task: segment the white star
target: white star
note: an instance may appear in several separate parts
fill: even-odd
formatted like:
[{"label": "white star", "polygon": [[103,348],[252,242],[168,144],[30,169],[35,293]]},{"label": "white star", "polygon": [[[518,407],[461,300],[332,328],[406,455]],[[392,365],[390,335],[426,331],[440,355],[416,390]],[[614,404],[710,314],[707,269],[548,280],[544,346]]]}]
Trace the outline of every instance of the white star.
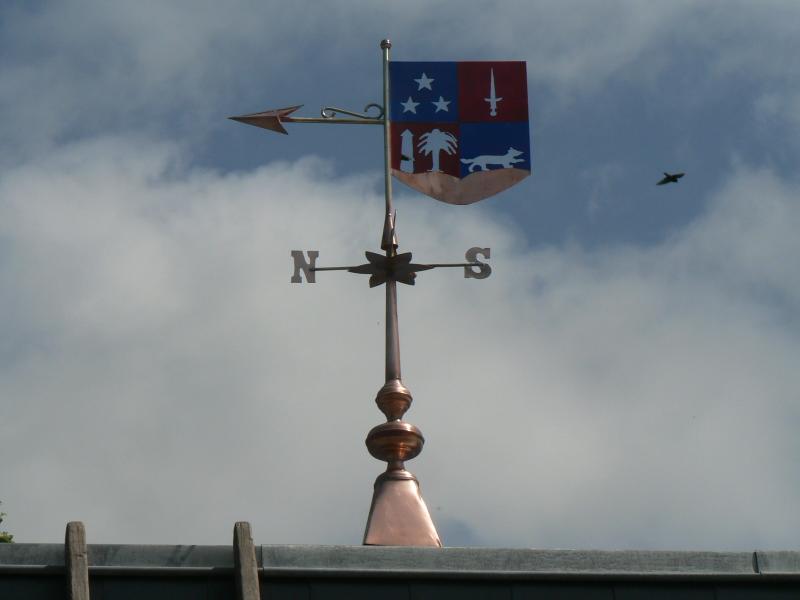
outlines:
[{"label": "white star", "polygon": [[451,101],[445,101],[441,94],[439,100],[432,102],[436,108],[435,112],[444,111],[449,112],[448,106]]},{"label": "white star", "polygon": [[414,79],[414,81],[418,83],[418,91],[424,89],[432,90],[431,83],[436,79],[428,78],[424,71],[419,79]]},{"label": "white star", "polygon": [[418,102],[414,102],[411,96],[409,96],[407,101],[400,103],[403,108],[403,113],[410,112],[416,114],[416,108],[419,104]]}]

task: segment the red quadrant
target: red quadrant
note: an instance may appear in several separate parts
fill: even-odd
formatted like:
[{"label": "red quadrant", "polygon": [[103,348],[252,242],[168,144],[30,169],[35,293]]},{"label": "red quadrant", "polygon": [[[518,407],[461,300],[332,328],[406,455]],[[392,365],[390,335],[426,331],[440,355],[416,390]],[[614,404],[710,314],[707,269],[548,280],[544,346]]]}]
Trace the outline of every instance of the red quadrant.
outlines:
[{"label": "red quadrant", "polygon": [[450,123],[417,123],[391,122],[392,168],[409,173],[424,173],[433,170],[435,159],[438,159],[438,170],[456,177],[460,177],[460,132],[458,124]]},{"label": "red quadrant", "polygon": [[[496,62],[461,62],[457,63],[459,88],[459,121],[464,122],[493,122],[528,121],[528,103],[527,94],[526,63],[521,61],[498,61]],[[491,84],[492,72],[494,80],[494,96],[496,100],[496,116],[490,116],[491,104],[488,100],[491,96]]]}]

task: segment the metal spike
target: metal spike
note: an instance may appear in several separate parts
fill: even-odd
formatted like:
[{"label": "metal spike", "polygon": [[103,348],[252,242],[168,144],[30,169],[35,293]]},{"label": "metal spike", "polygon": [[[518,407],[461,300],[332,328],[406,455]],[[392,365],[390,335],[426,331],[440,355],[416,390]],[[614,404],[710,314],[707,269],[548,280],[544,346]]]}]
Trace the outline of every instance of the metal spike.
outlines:
[{"label": "metal spike", "polygon": [[388,252],[396,250],[398,246],[397,238],[395,231],[396,211],[394,211],[394,214],[387,212],[386,214],[383,231],[381,245],[381,249]]}]

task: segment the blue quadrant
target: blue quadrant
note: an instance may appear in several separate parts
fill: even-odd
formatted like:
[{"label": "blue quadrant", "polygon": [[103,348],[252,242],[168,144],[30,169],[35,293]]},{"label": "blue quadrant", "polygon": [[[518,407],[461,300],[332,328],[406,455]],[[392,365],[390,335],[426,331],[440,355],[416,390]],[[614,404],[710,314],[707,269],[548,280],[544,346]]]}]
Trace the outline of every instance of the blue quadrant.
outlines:
[{"label": "blue quadrant", "polygon": [[506,122],[504,123],[487,123],[461,124],[460,131],[460,137],[461,179],[473,172],[510,167],[531,171],[531,161],[529,131],[528,122]]},{"label": "blue quadrant", "polygon": [[457,62],[391,62],[389,67],[390,71],[390,119],[394,121],[421,122],[456,122],[458,118],[458,93]]}]

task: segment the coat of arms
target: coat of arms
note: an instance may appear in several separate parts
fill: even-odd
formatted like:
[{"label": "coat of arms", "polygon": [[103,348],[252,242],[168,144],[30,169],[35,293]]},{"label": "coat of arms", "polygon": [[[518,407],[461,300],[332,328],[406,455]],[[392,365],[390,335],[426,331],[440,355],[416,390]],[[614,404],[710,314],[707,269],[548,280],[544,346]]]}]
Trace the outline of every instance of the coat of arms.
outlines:
[{"label": "coat of arms", "polygon": [[390,63],[391,96],[389,117],[391,121],[392,171],[394,177],[413,188],[437,199],[453,204],[469,204],[493,195],[515,184],[529,175],[531,167],[526,70],[525,62],[496,61],[490,62],[394,62]]}]

